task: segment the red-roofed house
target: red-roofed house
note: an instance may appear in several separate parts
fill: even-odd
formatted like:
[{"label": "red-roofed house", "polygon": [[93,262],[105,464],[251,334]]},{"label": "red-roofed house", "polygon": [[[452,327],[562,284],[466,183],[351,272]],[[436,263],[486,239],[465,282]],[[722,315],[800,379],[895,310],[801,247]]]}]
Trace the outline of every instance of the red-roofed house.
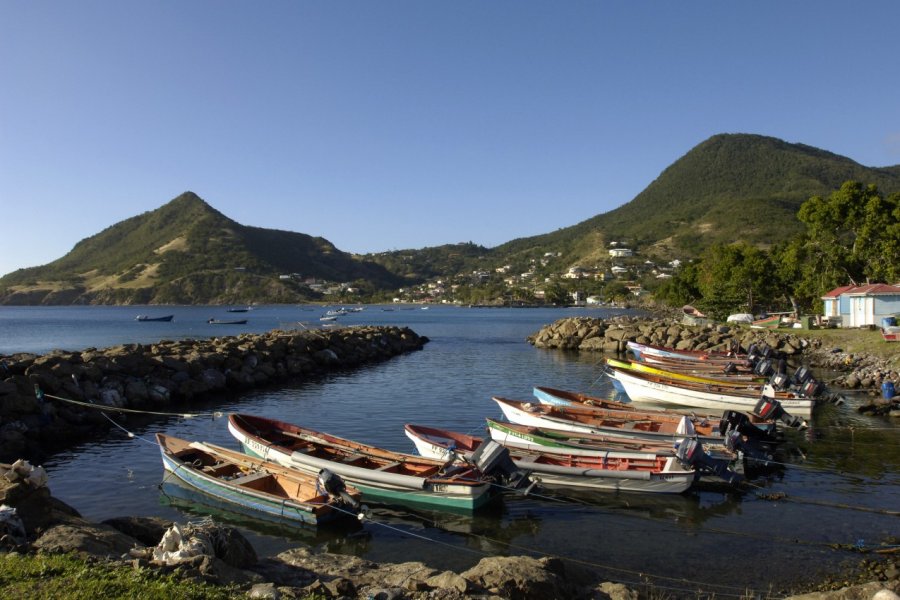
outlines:
[{"label": "red-roofed house", "polygon": [[843,286],[830,291],[821,298],[824,303],[824,316],[831,321],[838,321],[842,327],[862,327],[871,325],[882,326],[882,319],[900,314],[900,286],[884,284],[867,284],[859,286]]}]

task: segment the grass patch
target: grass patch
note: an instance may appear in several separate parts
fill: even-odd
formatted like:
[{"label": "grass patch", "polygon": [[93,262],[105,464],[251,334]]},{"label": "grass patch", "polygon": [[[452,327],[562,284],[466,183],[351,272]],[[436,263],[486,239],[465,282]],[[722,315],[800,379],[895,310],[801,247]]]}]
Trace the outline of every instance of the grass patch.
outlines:
[{"label": "grass patch", "polygon": [[237,598],[246,598],[245,594],[233,588],[189,581],[171,574],[163,575],[151,569],[136,569],[129,565],[89,560],[74,554],[10,554],[0,554],[0,598],[50,598],[62,600],[93,600],[99,598],[131,598],[145,600],[193,599],[204,600],[227,600]]},{"label": "grass patch", "polygon": [[821,339],[824,347],[833,348],[839,348],[845,352],[855,354],[866,353],[890,361],[894,367],[900,366],[900,343],[884,341],[879,330],[839,328],[837,329],[824,329],[798,330],[794,331],[797,335],[811,339]]}]

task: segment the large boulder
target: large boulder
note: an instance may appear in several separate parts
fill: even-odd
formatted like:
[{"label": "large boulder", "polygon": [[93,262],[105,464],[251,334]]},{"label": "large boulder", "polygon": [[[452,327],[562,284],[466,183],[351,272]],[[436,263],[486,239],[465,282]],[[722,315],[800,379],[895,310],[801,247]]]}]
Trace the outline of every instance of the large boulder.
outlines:
[{"label": "large boulder", "polygon": [[507,598],[514,598],[518,600],[543,600],[549,598],[564,598],[573,597],[575,592],[566,581],[563,563],[557,559],[522,557],[497,557],[485,558],[472,568],[462,573],[461,576],[491,593]]}]

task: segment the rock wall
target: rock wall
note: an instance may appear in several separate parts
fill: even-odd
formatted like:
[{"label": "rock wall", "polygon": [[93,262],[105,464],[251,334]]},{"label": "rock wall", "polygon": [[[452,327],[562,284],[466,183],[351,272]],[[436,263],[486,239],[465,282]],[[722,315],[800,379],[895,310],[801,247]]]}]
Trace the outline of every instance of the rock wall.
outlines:
[{"label": "rock wall", "polygon": [[[361,326],[329,330],[282,331],[200,340],[164,341],[154,344],[129,344],[103,349],[91,348],[79,351],[55,351],[46,355],[20,354],[0,357],[0,462],[23,458],[39,462],[46,453],[61,448],[109,427],[109,422],[98,410],[48,398],[53,396],[115,408],[179,413],[178,406],[216,394],[242,390],[290,380],[295,381],[332,371],[385,360],[402,353],[421,349],[428,340],[407,328]],[[34,392],[37,386],[45,393],[43,400]]]},{"label": "rock wall", "polygon": [[753,344],[764,344],[789,357],[801,358],[810,365],[844,372],[829,383],[852,389],[880,390],[883,381],[891,381],[900,388],[900,373],[886,362],[868,355],[851,355],[824,347],[820,339],[804,337],[795,333],[724,325],[691,326],[661,318],[646,318],[622,316],[609,319],[583,317],[565,318],[548,325],[526,339],[536,347],[593,352],[624,353],[628,341],[670,347],[682,350],[727,350],[737,343],[744,352]]}]

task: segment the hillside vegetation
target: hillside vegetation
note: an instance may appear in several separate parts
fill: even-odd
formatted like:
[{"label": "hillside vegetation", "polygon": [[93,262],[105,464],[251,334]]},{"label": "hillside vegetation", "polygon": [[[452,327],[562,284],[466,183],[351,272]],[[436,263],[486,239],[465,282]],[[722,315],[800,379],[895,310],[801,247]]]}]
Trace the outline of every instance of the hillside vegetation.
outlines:
[{"label": "hillside vegetation", "polygon": [[[107,304],[158,303],[182,304],[205,303],[296,302],[314,298],[315,294],[298,282],[311,278],[329,281],[363,280],[384,288],[395,288],[402,280],[374,263],[354,259],[323,238],[298,233],[243,226],[225,217],[192,192],[186,192],[156,210],[122,221],[79,243],[66,256],[44,266],[18,270],[0,279],[0,302],[8,304],[37,304],[102,303]],[[293,279],[281,279],[280,275],[293,275]]]},{"label": "hillside vegetation", "polygon": [[359,300],[389,297],[390,290],[431,280],[494,272],[504,265],[509,273],[531,273],[536,282],[575,266],[610,268],[608,249],[613,241],[636,251],[643,262],[695,258],[711,247],[739,242],[765,250],[793,238],[805,230],[797,215],[799,207],[812,196],[826,196],[850,179],[875,185],[886,195],[900,191],[900,166],[871,168],[824,150],[758,135],[721,134],[704,141],[668,167],[633,200],[616,209],[552,233],[516,239],[491,249],[470,243],[380,253],[360,257],[343,252],[323,238],[300,233],[243,226],[229,219],[189,191],[153,211],[122,221],[77,244],[67,255],[47,265],[17,271],[0,278],[0,304],[143,303],[203,303],[298,302],[323,298],[319,292],[305,285],[311,281],[352,283]]}]

